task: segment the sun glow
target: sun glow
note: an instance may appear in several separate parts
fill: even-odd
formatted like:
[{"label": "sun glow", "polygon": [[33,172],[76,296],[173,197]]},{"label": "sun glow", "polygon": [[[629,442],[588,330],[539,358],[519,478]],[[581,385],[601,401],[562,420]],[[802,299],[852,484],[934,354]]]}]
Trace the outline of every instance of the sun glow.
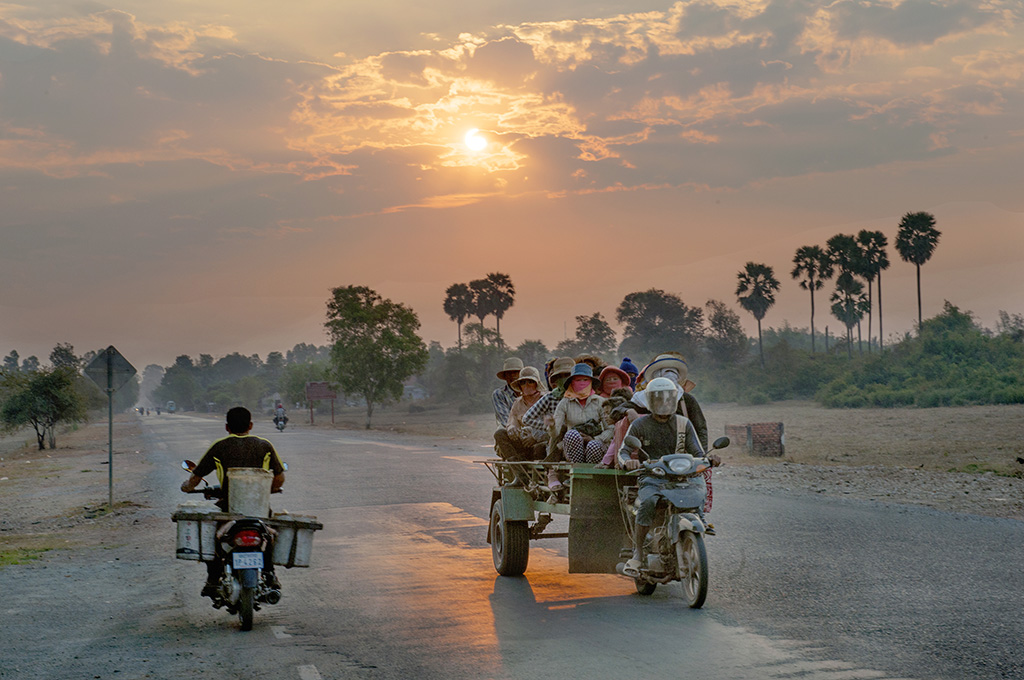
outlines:
[{"label": "sun glow", "polygon": [[486,138],[479,134],[479,131],[476,127],[467,132],[464,138],[465,144],[471,151],[478,152],[484,150],[487,146],[488,143]]}]

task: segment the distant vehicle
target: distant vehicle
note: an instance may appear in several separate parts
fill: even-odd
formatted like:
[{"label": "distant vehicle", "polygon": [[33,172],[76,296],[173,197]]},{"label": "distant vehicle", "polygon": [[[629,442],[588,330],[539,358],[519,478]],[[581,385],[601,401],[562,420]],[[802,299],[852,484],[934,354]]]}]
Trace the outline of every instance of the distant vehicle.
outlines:
[{"label": "distant vehicle", "polygon": [[168,401],[166,405],[166,409],[169,414],[172,414],[176,412],[176,405],[174,401]]}]

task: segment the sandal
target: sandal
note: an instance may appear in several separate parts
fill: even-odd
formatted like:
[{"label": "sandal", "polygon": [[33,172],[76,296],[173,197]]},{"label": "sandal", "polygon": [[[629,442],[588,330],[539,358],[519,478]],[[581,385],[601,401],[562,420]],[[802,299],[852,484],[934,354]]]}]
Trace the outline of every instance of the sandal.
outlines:
[{"label": "sandal", "polygon": [[623,570],[623,574],[632,578],[638,578],[640,575],[640,571],[641,561],[635,558],[630,558],[625,564]]}]

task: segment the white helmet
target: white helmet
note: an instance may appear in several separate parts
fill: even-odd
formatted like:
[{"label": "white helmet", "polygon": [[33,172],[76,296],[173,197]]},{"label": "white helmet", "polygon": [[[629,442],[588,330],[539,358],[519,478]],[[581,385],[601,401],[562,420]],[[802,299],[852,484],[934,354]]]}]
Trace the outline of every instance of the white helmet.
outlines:
[{"label": "white helmet", "polygon": [[653,414],[661,416],[667,416],[675,413],[678,399],[677,388],[670,378],[659,377],[650,381],[645,388],[648,407]]}]

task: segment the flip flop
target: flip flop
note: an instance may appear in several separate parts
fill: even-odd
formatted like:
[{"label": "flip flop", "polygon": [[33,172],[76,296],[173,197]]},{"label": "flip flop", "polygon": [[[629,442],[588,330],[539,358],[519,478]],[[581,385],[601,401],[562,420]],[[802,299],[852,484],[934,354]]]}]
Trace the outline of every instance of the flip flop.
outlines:
[{"label": "flip flop", "polygon": [[632,578],[638,578],[640,575],[640,568],[641,564],[638,559],[632,558],[627,561],[623,569],[624,576],[625,575]]}]

